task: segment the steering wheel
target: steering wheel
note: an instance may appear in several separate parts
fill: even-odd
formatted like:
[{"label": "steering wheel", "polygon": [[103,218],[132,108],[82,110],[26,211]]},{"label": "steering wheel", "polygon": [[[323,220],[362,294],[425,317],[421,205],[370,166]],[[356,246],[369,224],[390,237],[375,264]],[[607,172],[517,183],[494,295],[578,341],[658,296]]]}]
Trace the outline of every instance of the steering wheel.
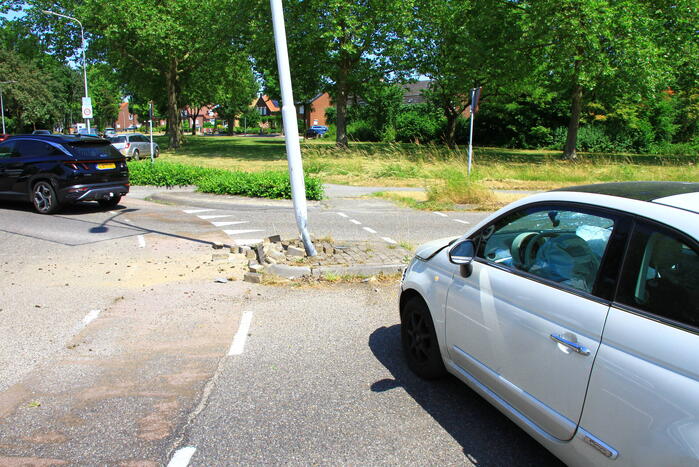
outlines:
[{"label": "steering wheel", "polygon": [[513,241],[511,247],[511,254],[513,265],[519,269],[523,269],[526,262],[526,255],[525,257],[526,248],[531,242],[532,239],[538,235],[536,232],[524,232],[516,236]]},{"label": "steering wheel", "polygon": [[523,267],[525,270],[529,270],[536,260],[536,256],[538,252],[540,247],[545,243],[547,238],[552,237],[560,236],[560,232],[542,232],[537,234],[536,234],[530,239],[526,245],[525,251],[523,257]]}]

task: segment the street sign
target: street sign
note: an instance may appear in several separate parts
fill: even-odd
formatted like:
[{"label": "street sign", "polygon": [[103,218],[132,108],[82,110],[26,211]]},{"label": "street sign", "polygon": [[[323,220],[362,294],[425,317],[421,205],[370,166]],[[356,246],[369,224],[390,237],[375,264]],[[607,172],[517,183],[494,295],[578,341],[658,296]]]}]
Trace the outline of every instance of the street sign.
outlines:
[{"label": "street sign", "polygon": [[82,100],[82,117],[86,119],[90,119],[93,118],[93,112],[92,107],[91,98],[87,97],[83,97]]}]

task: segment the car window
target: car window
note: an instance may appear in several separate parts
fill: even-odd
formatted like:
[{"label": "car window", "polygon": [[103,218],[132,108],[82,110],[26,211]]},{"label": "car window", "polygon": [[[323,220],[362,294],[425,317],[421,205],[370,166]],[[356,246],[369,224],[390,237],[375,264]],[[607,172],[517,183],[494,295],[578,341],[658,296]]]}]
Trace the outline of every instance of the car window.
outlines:
[{"label": "car window", "polygon": [[0,144],[0,158],[6,158],[13,157],[13,153],[14,143],[13,141],[10,141]]},{"label": "car window", "polygon": [[110,142],[113,143],[117,144],[120,143],[125,143],[126,141],[126,137],[124,136],[116,136],[110,138]]},{"label": "car window", "polygon": [[529,273],[554,282],[586,292],[591,293],[596,280],[602,259],[614,226],[614,219],[586,212],[548,207],[537,207],[519,211],[504,218],[482,230],[479,243],[478,256],[486,261]]},{"label": "car window", "polygon": [[635,229],[630,244],[617,300],[622,303],[699,329],[699,256],[696,246],[690,246],[691,241],[683,238],[673,232],[640,223]]},{"label": "car window", "polygon": [[49,144],[42,141],[30,140],[21,140],[16,142],[16,145],[13,156],[26,157],[42,157],[59,156],[64,154],[60,150]]},{"label": "car window", "polygon": [[103,143],[82,142],[78,143],[69,143],[67,146],[71,152],[77,156],[84,158],[89,158],[98,159],[105,156],[114,157],[122,157],[118,150],[108,143]]}]

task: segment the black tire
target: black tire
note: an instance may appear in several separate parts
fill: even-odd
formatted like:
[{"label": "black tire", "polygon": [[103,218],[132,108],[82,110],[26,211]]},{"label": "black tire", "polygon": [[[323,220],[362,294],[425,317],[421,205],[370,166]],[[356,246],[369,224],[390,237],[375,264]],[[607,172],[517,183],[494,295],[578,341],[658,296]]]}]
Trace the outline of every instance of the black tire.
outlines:
[{"label": "black tire", "polygon": [[137,161],[140,160],[140,151],[137,149],[135,149],[132,155],[132,159]]},{"label": "black tire", "polygon": [[445,376],[446,370],[440,352],[432,318],[427,306],[421,298],[414,297],[407,300],[401,311],[401,338],[403,351],[409,367],[416,375],[424,379],[435,379]]},{"label": "black tire", "polygon": [[98,200],[98,202],[101,208],[106,209],[112,209],[116,207],[119,203],[121,199],[121,196],[116,196],[109,199],[106,199]]},{"label": "black tire", "polygon": [[39,181],[32,187],[32,201],[36,211],[41,214],[51,214],[57,211],[60,206],[56,193],[50,182],[46,181]]},{"label": "black tire", "polygon": [[153,156],[154,158],[158,158],[160,153],[159,148],[155,148],[153,152]]}]

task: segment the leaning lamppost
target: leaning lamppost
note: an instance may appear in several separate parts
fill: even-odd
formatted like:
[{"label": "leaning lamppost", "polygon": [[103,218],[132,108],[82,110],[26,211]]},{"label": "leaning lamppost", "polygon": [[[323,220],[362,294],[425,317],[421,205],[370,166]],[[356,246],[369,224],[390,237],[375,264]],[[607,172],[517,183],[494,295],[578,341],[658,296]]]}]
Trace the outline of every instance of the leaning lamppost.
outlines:
[{"label": "leaning lamppost", "polygon": [[[84,84],[85,98],[88,99],[88,90],[86,70],[85,45],[84,35],[84,31],[82,23],[76,18],[66,15],[58,13],[48,10],[42,10],[42,12],[46,14],[50,14],[68,19],[76,22],[79,24],[81,32],[81,44],[83,64],[84,80]],[[86,126],[89,134],[90,130],[90,125],[89,118],[85,118]]]},{"label": "leaning lamppost", "polygon": [[6,132],[5,125],[4,108],[4,104],[2,92],[2,85],[5,84],[9,84],[16,83],[16,81],[4,81],[0,82],[0,111],[2,115],[2,133],[5,134]]},{"label": "leaning lamppost", "polygon": [[307,255],[313,257],[317,254],[307,229],[307,204],[298,130],[296,110],[294,104],[290,74],[286,36],[282,4],[282,0],[271,0],[271,5],[273,25],[282,99],[282,115],[283,121],[289,171],[293,203],[295,210],[296,221]]}]

